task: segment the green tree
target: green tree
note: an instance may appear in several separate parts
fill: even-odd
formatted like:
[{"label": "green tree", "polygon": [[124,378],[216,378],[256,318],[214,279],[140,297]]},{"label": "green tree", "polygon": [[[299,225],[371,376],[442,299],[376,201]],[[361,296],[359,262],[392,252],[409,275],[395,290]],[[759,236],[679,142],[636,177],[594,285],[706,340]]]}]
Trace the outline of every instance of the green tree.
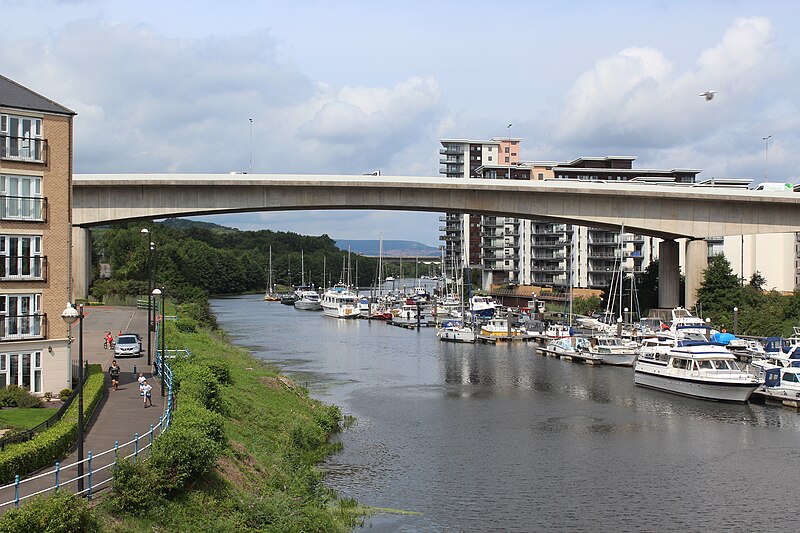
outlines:
[{"label": "green tree", "polygon": [[720,254],[711,258],[705,271],[703,280],[697,292],[697,302],[705,316],[716,317],[720,320],[724,319],[729,323],[733,307],[742,302],[742,293],[738,278],[732,271],[731,266],[724,254]]}]

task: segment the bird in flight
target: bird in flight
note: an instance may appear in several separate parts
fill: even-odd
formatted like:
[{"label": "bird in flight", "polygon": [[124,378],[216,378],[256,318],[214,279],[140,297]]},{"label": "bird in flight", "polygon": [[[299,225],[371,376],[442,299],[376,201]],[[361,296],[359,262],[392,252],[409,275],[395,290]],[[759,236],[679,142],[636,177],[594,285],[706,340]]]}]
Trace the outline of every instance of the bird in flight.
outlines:
[{"label": "bird in flight", "polygon": [[717,91],[713,91],[709,90],[699,94],[699,96],[704,97],[706,101],[709,101],[713,99],[716,92]]}]

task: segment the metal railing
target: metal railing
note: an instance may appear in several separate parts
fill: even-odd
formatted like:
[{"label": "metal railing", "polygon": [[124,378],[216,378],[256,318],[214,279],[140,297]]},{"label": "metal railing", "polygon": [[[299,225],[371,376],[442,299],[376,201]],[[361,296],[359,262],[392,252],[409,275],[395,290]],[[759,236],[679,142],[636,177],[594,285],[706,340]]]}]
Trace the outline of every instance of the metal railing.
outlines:
[{"label": "metal railing", "polygon": [[47,256],[0,256],[0,279],[7,281],[12,280],[27,280],[46,281],[47,265]]},{"label": "metal railing", "polygon": [[46,139],[3,135],[0,138],[0,159],[41,163],[46,163],[48,148],[48,144]]},{"label": "metal railing", "polygon": [[41,222],[45,222],[47,217],[47,198],[26,196],[11,196],[4,195],[0,197],[0,219]]},{"label": "metal railing", "polygon": [[47,335],[47,316],[44,312],[43,314],[11,315],[0,316],[0,340],[45,338]]},{"label": "metal railing", "polygon": [[[164,375],[169,377],[165,383],[168,387],[168,391],[164,414],[160,416],[157,425],[150,424],[149,431],[141,435],[137,431],[132,439],[121,444],[116,440],[114,447],[96,454],[88,450],[87,457],[70,464],[64,465],[57,461],[52,469],[24,479],[16,474],[14,482],[0,487],[0,497],[4,498],[0,505],[0,513],[12,506],[18,508],[24,501],[37,496],[57,492],[64,488],[71,490],[72,483],[77,488],[79,480],[83,480],[85,488],[80,491],[76,489],[75,493],[80,496],[85,496],[89,502],[97,491],[110,485],[113,478],[112,468],[120,459],[125,460],[132,458],[134,462],[145,460],[150,456],[154,440],[170,427],[173,404],[172,370],[168,362],[164,362]],[[79,464],[83,464],[85,472],[83,476],[76,476],[64,480],[63,475],[71,475],[77,468]],[[31,492],[25,495],[21,494],[27,487],[31,487]],[[48,477],[50,481],[42,486]],[[13,489],[13,498],[10,497]]]}]

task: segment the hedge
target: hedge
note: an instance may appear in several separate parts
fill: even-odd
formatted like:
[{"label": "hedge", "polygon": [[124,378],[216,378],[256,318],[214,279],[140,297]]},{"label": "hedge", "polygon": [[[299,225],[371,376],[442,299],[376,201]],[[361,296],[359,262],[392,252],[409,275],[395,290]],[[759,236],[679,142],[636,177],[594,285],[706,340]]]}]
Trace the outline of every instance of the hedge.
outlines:
[{"label": "hedge", "polygon": [[[76,442],[78,423],[78,406],[76,401],[67,410],[61,420],[52,427],[38,434],[29,441],[9,446],[0,453],[0,483],[7,483],[13,481],[16,474],[27,474],[35,471],[43,467],[50,466],[56,461],[64,457]],[[101,399],[105,389],[104,382],[105,377],[100,364],[88,366],[88,375],[84,388],[84,423],[86,423]]]}]

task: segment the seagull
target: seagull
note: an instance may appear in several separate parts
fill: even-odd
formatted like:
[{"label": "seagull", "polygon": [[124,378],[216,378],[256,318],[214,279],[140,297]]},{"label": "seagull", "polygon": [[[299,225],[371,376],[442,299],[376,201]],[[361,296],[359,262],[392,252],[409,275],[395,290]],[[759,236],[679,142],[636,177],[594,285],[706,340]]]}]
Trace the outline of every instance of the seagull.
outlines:
[{"label": "seagull", "polygon": [[716,92],[716,91],[709,90],[699,94],[699,96],[704,97],[706,101],[709,101],[713,99]]}]

